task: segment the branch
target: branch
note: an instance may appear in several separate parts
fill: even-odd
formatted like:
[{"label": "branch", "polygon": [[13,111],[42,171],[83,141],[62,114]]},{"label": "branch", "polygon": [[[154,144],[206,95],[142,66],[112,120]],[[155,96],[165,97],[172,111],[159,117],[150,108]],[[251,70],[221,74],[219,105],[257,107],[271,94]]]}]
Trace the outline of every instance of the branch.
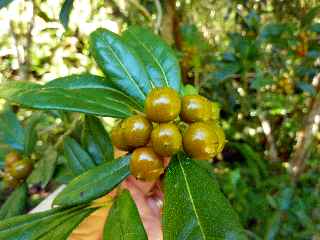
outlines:
[{"label": "branch", "polygon": [[155,32],[158,34],[160,30],[161,26],[162,20],[163,15],[162,8],[161,4],[159,0],[154,0],[155,5],[157,10],[157,17],[155,25]]},{"label": "branch", "polygon": [[311,101],[309,109],[311,110],[309,112],[306,116],[303,122],[303,126],[300,131],[296,134],[297,142],[295,146],[294,145],[294,150],[290,158],[290,169],[292,173],[292,178],[293,182],[296,182],[303,171],[305,167],[306,161],[309,157],[311,153],[313,140],[318,128],[320,120],[320,94],[319,89],[320,73],[314,77],[313,82],[317,84],[317,94],[315,98]]},{"label": "branch", "polygon": [[62,135],[59,137],[55,145],[54,146],[55,149],[58,149],[63,142],[64,142],[65,138],[69,136],[74,131],[77,126],[77,125],[81,120],[81,114],[80,117],[74,119],[70,125],[68,130]]},{"label": "branch", "polygon": [[267,142],[269,149],[269,157],[271,162],[277,162],[280,160],[277,149],[273,134],[272,135],[272,131],[270,123],[266,118],[264,114],[260,114],[259,117],[263,131],[266,137]]},{"label": "branch", "polygon": [[129,2],[130,2],[140,11],[141,11],[144,16],[150,21],[152,20],[152,16],[151,15],[144,6],[140,4],[137,0],[129,0]]}]

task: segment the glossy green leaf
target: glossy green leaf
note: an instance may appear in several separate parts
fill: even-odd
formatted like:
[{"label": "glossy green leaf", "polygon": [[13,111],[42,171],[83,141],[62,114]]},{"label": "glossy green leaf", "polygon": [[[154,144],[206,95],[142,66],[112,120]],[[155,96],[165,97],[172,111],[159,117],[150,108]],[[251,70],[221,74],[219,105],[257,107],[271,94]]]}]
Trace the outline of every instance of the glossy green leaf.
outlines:
[{"label": "glossy green leaf", "polygon": [[[59,208],[40,213],[25,215],[16,217],[0,222],[0,239],[12,240],[25,239],[29,240],[48,239],[52,239],[51,235],[53,231],[57,232],[58,237],[65,236],[84,218],[94,211],[96,209],[90,208],[86,208],[82,207],[71,208],[67,209]],[[56,240],[64,239],[66,238],[53,238]]]},{"label": "glossy green leaf", "polygon": [[143,64],[136,52],[117,35],[105,29],[100,28],[90,34],[90,50],[97,63],[106,76],[120,89],[127,94],[139,101],[139,102],[143,107],[145,98],[151,87],[150,80]]},{"label": "glossy green leaf", "polygon": [[85,121],[82,137],[82,142],[86,149],[93,159],[97,165],[102,163],[107,160],[109,161],[113,160],[114,156],[113,147],[111,140],[108,133],[105,129],[102,123],[99,118],[92,116],[86,116]]},{"label": "glossy green leaf", "polygon": [[197,239],[246,239],[239,221],[238,217],[231,207],[227,200],[221,192],[218,185],[212,176],[209,175],[207,171],[183,154],[181,153],[173,157],[166,173],[164,182],[165,188],[165,194],[163,214],[163,224],[164,240],[174,239],[178,240]]},{"label": "glossy green leaf", "polygon": [[310,9],[306,15],[301,19],[301,22],[302,26],[306,26],[311,24],[316,17],[320,14],[320,5],[316,6]]},{"label": "glossy green leaf", "polygon": [[40,122],[41,118],[41,114],[35,114],[28,120],[27,125],[25,131],[24,150],[24,154],[29,155],[32,153],[37,140],[37,136],[36,125]]},{"label": "glossy green leaf", "polygon": [[65,0],[63,3],[59,16],[59,19],[60,21],[63,25],[66,30],[68,27],[70,15],[73,7],[73,0]]},{"label": "glossy green leaf", "polygon": [[146,240],[148,239],[142,222],[140,218],[138,210],[128,190],[124,190],[116,199],[109,213],[104,229],[104,235],[103,239],[106,240]]},{"label": "glossy green leaf", "polygon": [[31,174],[27,179],[27,183],[31,185],[36,185],[40,184],[43,189],[47,185],[52,178],[55,170],[56,169],[57,155],[58,157],[57,151],[52,147],[48,147],[50,148],[47,148],[42,157],[36,164]]},{"label": "glossy green leaf", "polygon": [[84,173],[71,181],[63,191],[55,198],[54,203],[56,205],[66,206],[70,206],[89,202],[98,198],[108,193],[130,174],[129,164],[130,160],[130,155],[128,155],[118,159],[105,163],[94,168]]},{"label": "glossy green leaf", "polygon": [[14,1],[12,0],[0,0],[0,9],[4,7],[5,7],[12,2]]},{"label": "glossy green leaf", "polygon": [[131,113],[140,108],[136,101],[127,96],[117,89],[104,78],[88,74],[83,74],[79,75],[73,75],[66,77],[56,79],[42,86],[37,84],[26,82],[11,82],[0,85],[0,97],[4,98],[12,102],[25,107],[49,110],[60,110],[78,112],[120,118],[125,118],[133,114]]},{"label": "glossy green leaf", "polygon": [[21,125],[16,116],[12,111],[10,107],[5,107],[5,109],[0,114],[0,141],[9,145],[13,148],[22,151],[24,148],[24,130]]},{"label": "glossy green leaf", "polygon": [[85,209],[80,211],[76,214],[74,214],[65,221],[68,221],[64,223],[59,226],[60,227],[55,228],[48,232],[38,240],[46,240],[50,239],[55,240],[64,240],[68,239],[68,237],[77,226],[88,216],[95,210],[93,209]]},{"label": "glossy green leaf", "polygon": [[134,48],[138,54],[145,65],[150,78],[152,87],[171,87],[180,93],[181,87],[181,73],[178,61],[175,54],[169,45],[147,28],[138,27],[134,26],[125,31],[122,36],[128,44]]},{"label": "glossy green leaf", "polygon": [[95,163],[94,162],[86,151],[73,139],[69,137],[67,137],[64,142],[64,155],[67,161],[67,164],[75,176],[79,175],[87,171],[91,168],[95,167]]},{"label": "glossy green leaf", "polygon": [[26,184],[23,184],[20,186],[13,192],[2,206],[0,210],[0,220],[5,220],[3,219],[9,218],[20,215],[20,214],[24,213],[26,207],[27,199],[27,188]]}]

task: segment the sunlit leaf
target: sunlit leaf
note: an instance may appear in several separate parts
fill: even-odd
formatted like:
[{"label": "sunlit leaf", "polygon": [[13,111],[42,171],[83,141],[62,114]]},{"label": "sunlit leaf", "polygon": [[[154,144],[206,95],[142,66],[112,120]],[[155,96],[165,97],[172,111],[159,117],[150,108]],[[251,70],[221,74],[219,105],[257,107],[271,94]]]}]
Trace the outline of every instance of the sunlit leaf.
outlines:
[{"label": "sunlit leaf", "polygon": [[97,63],[106,76],[121,90],[138,101],[144,107],[144,101],[147,94],[151,88],[150,80],[143,64],[136,52],[117,35],[105,29],[99,28],[99,29],[90,34],[90,50]]},{"label": "sunlit leaf", "polygon": [[148,29],[140,27],[134,26],[128,29],[124,32],[122,36],[128,44],[134,48],[138,54],[145,65],[151,81],[151,85],[154,87],[170,87],[174,89],[179,92],[181,88],[181,77],[179,64],[175,54],[171,48],[159,37],[153,33]]}]

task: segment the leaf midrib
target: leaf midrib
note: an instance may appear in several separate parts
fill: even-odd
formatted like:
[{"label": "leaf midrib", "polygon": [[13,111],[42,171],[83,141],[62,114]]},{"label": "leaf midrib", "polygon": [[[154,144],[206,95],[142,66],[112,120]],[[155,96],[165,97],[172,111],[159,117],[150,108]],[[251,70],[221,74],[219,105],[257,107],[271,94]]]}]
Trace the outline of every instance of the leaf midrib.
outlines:
[{"label": "leaf midrib", "polygon": [[[136,38],[135,34],[130,31],[127,32],[132,35],[142,46],[142,47],[146,49],[146,51],[150,54],[154,61],[158,66],[164,78],[160,78],[162,79],[166,80],[165,81],[166,86],[170,86],[169,82],[164,70],[161,65],[157,58],[153,55],[152,51],[137,37]],[[152,85],[153,83],[151,79]]]},{"label": "leaf midrib", "polygon": [[191,192],[190,186],[187,180],[187,177],[183,167],[181,163],[181,161],[179,157],[178,156],[179,165],[182,171],[183,175],[185,181],[188,194],[189,197],[191,202],[192,208],[194,212],[197,219],[198,225],[199,225],[200,231],[204,240],[206,240],[206,238],[200,219],[198,213],[196,209],[195,204],[192,197]]},{"label": "leaf midrib", "polygon": [[143,91],[133,78],[121,61],[118,56],[115,52],[113,48],[109,45],[111,44],[106,44],[107,48],[109,48],[109,49],[116,59],[118,63],[119,63],[121,67],[125,72],[126,74],[134,85],[136,86],[143,98],[145,98],[145,95]]}]

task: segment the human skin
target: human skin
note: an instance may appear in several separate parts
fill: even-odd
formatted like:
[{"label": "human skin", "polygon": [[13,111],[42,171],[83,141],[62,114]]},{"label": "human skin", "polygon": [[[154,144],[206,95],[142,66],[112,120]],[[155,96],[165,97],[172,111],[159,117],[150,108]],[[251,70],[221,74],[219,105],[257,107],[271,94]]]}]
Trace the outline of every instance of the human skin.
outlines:
[{"label": "human skin", "polygon": [[[163,194],[160,187],[160,181],[144,182],[137,180],[130,175],[126,180],[121,183],[120,188],[128,189],[137,206],[138,210],[149,240],[162,240],[161,217],[161,212],[163,200]],[[103,228],[111,206],[107,204],[107,206],[96,211],[83,221],[72,233],[69,238],[69,240],[102,240]],[[117,188],[103,198],[115,197],[117,193]],[[116,156],[118,157],[124,154],[125,152],[116,151]],[[165,159],[165,165],[168,165],[168,159]]]}]

